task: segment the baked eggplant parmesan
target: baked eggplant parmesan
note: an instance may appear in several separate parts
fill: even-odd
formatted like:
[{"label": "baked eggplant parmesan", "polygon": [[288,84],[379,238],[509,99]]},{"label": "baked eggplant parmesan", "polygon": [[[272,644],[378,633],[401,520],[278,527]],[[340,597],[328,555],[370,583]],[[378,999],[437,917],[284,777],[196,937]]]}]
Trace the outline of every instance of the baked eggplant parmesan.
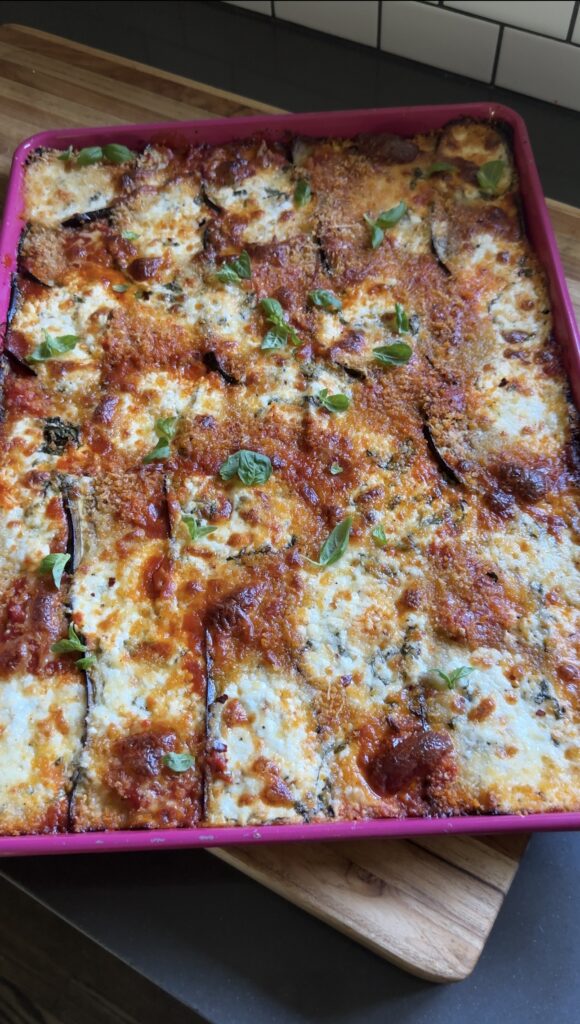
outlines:
[{"label": "baked eggplant parmesan", "polygon": [[418,137],[264,138],[178,149],[156,143],[137,154],[120,145],[34,152],[26,166],[24,227],[4,348],[0,486],[0,828],[2,834],[310,822],[343,819],[580,810],[580,716],[577,417],[556,343],[544,273],[526,237],[508,130],[502,124],[464,120]]}]

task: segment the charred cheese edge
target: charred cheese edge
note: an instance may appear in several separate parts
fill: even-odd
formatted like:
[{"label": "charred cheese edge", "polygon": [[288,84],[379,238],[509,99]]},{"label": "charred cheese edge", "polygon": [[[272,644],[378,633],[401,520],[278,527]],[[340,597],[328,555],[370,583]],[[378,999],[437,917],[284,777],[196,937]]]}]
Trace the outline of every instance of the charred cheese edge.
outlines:
[{"label": "charred cheese edge", "polygon": [[[180,150],[153,144],[121,165],[45,150],[32,154],[25,173],[25,216],[3,374],[0,563],[0,832],[10,833],[291,823],[342,819],[570,810],[580,808],[580,710],[577,420],[554,334],[546,280],[519,220],[518,180],[503,125],[465,120],[411,139],[382,135],[340,139],[249,140]],[[219,471],[239,451],[256,453],[270,465],[265,479]],[[37,570],[46,553],[72,553],[60,590]],[[50,648],[72,623],[90,661],[82,672],[74,652],[55,655]],[[350,516],[349,539],[336,561],[320,559],[330,533]],[[250,275],[231,273],[242,253],[250,260]]]}]

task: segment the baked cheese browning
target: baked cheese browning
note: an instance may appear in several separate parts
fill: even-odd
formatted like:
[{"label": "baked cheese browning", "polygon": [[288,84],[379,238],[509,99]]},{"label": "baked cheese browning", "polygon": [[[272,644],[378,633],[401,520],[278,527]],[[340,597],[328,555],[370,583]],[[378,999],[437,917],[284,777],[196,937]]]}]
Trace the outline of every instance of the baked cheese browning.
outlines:
[{"label": "baked cheese browning", "polygon": [[[341,139],[251,138],[218,146],[153,144],[137,155],[119,146],[33,154],[26,174],[26,217],[6,345],[0,480],[0,579],[5,607],[25,616],[4,644],[7,677],[0,682],[1,744],[34,746],[34,761],[0,772],[3,831],[242,824],[577,808],[580,712],[577,423],[554,335],[546,281],[525,234],[509,138],[500,124],[461,121],[411,139],[380,135]],[[50,630],[29,641],[30,609],[51,605]],[[44,558],[67,559],[62,580],[38,569]],[[55,658],[51,629],[75,649]],[[55,726],[58,707],[68,730]]]},{"label": "baked cheese browning", "polygon": [[296,662],[297,640],[289,623],[291,606],[301,599],[300,555],[292,548],[285,554],[250,557],[223,569],[215,592],[210,591],[206,620],[209,676],[206,758],[206,820],[212,824],[249,824],[306,821],[326,816],[326,752],[320,740],[312,690],[299,673]]},{"label": "baked cheese browning", "polygon": [[20,571],[2,590],[0,625],[0,757],[2,765],[0,780],[0,830],[5,834],[66,831],[69,826],[68,807],[73,777],[80,753],[85,711],[85,694],[82,676],[67,656],[55,654],[51,647],[66,631],[63,600],[50,576],[40,576],[36,571]]},{"label": "baked cheese browning", "polygon": [[71,584],[72,619],[85,640],[93,660],[88,668],[90,701],[85,743],[72,805],[73,828],[81,831],[105,828],[195,825],[200,817],[200,769],[205,711],[204,672],[199,652],[190,646],[179,626],[173,563],[169,549],[162,475],[140,471],[135,474],[79,481],[76,500],[81,503],[85,530],[82,559]]},{"label": "baked cheese browning", "polygon": [[107,210],[115,199],[122,194],[126,169],[123,165],[108,163],[99,160],[91,164],[79,164],[78,159],[61,160],[61,152],[53,150],[38,151],[29,164],[25,178],[25,217],[40,224],[54,225],[85,214],[94,215]]}]

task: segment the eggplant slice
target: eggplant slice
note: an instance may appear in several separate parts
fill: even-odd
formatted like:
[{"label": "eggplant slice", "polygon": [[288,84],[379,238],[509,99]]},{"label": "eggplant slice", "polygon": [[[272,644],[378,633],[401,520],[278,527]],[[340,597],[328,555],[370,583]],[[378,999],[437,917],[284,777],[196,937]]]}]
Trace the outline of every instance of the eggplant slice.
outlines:
[{"label": "eggplant slice", "polygon": [[422,414],[423,428],[423,433],[430,453],[441,474],[448,484],[455,485],[463,484],[464,482],[450,464],[449,464],[441,453],[434,439],[428,419],[424,412]]}]

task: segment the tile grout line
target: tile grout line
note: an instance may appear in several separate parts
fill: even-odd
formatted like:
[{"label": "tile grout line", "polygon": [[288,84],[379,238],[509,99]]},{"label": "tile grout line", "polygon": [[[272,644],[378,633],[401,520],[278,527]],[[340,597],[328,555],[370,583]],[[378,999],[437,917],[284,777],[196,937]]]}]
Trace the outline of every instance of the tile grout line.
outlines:
[{"label": "tile grout line", "polygon": [[492,69],[491,80],[490,84],[495,85],[496,76],[498,67],[503,39],[504,30],[504,26],[500,24],[493,66]]},{"label": "tile grout line", "polygon": [[[451,14],[496,26],[500,29],[500,40],[506,28],[520,33],[537,37],[559,43],[568,44],[576,49],[580,48],[580,43],[575,43],[572,38],[578,16],[580,5],[580,0],[575,0],[569,26],[565,37],[557,36],[526,27],[504,23],[495,19],[482,15],[446,7],[443,0],[438,0],[436,6]],[[367,46],[371,45],[372,49],[381,49],[382,12],[384,0],[377,0],[378,10],[377,44],[359,44]],[[258,14],[259,17],[270,17],[275,20],[279,20],[275,8],[275,0],[270,0],[271,14]],[[344,38],[351,42],[357,42],[347,37],[342,37],[324,29],[314,29],[321,34],[336,39]],[[299,22],[289,22],[300,28],[311,28]],[[427,0],[418,0],[423,6],[427,6]],[[491,84],[495,84],[493,78]]]},{"label": "tile grout line", "polygon": [[572,42],[572,35],[573,35],[577,19],[579,6],[580,6],[580,0],[575,0],[573,8],[569,27],[565,42]]}]

